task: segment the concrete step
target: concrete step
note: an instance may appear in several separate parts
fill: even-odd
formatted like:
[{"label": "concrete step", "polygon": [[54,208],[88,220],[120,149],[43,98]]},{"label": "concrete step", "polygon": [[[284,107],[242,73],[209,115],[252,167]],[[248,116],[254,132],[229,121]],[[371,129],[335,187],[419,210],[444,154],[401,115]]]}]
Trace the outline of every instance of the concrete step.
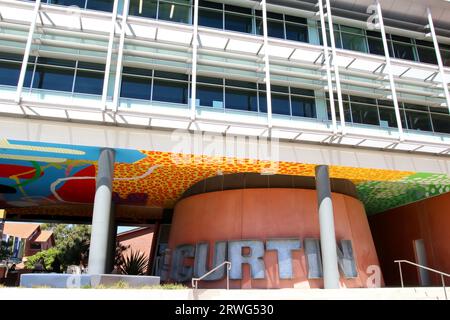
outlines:
[{"label": "concrete step", "polygon": [[[190,289],[171,290],[151,289],[70,289],[36,288],[6,288],[0,288],[0,300],[32,300],[36,299],[53,300],[88,300],[92,299],[109,300],[228,300],[445,300],[444,289],[440,287],[401,288],[337,289],[328,290],[318,289],[258,289],[242,290],[234,289],[230,290],[218,289],[200,289],[196,290]],[[445,288],[450,299],[450,287]]]}]

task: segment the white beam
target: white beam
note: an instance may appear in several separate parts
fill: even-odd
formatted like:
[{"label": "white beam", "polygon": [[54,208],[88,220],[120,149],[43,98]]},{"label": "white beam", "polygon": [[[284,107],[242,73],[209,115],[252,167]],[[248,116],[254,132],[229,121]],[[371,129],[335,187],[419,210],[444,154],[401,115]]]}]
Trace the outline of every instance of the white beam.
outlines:
[{"label": "white beam", "polygon": [[433,40],[435,51],[439,69],[439,71],[442,81],[443,88],[447,106],[450,113],[450,96],[448,88],[448,81],[447,81],[445,73],[441,55],[438,42],[435,31],[431,10],[428,7],[427,11],[427,15],[432,38]]},{"label": "white beam", "polygon": [[266,89],[266,95],[267,113],[268,127],[271,128],[272,126],[272,112],[271,89],[269,54],[268,36],[267,15],[266,0],[261,1],[262,10],[263,34],[264,42],[263,46],[264,46],[265,79]]},{"label": "white beam", "polygon": [[322,38],[323,40],[323,51],[327,76],[328,90],[329,96],[329,100],[331,112],[333,133],[335,134],[337,133],[336,114],[334,96],[333,86],[331,72],[330,58],[329,54],[328,41],[326,33],[326,27],[322,0],[319,0],[318,3],[320,18]]},{"label": "white beam", "polygon": [[340,115],[341,133],[345,135],[345,117],[343,105],[341,86],[340,80],[339,67],[337,63],[337,56],[333,24],[331,10],[330,1],[326,0],[326,4],[328,23],[329,27],[330,39],[332,50],[332,55],[333,57],[332,62],[334,69],[336,88],[338,101],[339,113]]},{"label": "white beam", "polygon": [[125,36],[126,34],[127,20],[129,8],[129,0],[124,0],[124,4],[121,22],[121,32],[118,53],[117,60],[117,64],[115,78],[115,82],[113,96],[113,105],[114,111],[117,111],[119,102],[120,90],[122,72],[123,60],[123,55]]},{"label": "white beam", "polygon": [[33,37],[35,29],[37,18],[39,14],[40,4],[41,6],[41,0],[36,0],[34,9],[33,13],[33,17],[30,26],[27,40],[26,44],[23,58],[18,82],[16,92],[15,102],[20,103],[23,88],[27,67],[28,62],[32,44],[33,42]]},{"label": "white beam", "polygon": [[104,80],[103,87],[101,105],[103,110],[106,110],[106,103],[108,91],[110,73],[113,47],[115,34],[115,27],[117,18],[118,4],[119,0],[115,0],[112,14],[111,23],[111,29],[108,42],[107,56],[106,60]]},{"label": "white beam", "polygon": [[198,41],[198,0],[194,0],[194,7],[193,28],[192,51],[192,64],[191,85],[191,89],[190,112],[191,110],[190,117],[193,122],[196,116],[196,95],[197,81],[197,77],[198,47],[199,42]]},{"label": "white beam", "polygon": [[394,78],[391,65],[391,61],[389,53],[388,46],[385,29],[384,24],[380,2],[377,0],[377,13],[379,21],[379,25],[382,37],[383,46],[385,55],[386,66],[386,70],[389,78],[392,97],[393,102],[395,111],[396,120],[398,128],[400,142],[404,140],[404,135],[401,120],[401,118],[398,101]]}]

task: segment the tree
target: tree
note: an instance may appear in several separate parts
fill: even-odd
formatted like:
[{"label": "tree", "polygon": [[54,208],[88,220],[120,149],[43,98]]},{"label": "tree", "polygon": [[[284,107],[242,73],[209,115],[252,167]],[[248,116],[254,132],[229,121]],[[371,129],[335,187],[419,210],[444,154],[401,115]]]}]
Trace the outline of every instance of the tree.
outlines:
[{"label": "tree", "polygon": [[8,259],[10,255],[10,251],[8,245],[9,244],[5,241],[1,241],[0,244],[0,261]]},{"label": "tree", "polygon": [[40,258],[44,258],[45,267],[47,270],[51,270],[55,257],[59,256],[59,252],[57,248],[55,247],[39,252],[32,256],[28,257],[26,263],[25,261],[25,266],[30,269],[34,268],[34,267],[36,263]]},{"label": "tree", "polygon": [[41,230],[52,230],[55,240],[55,246],[58,252],[58,257],[63,268],[65,268],[70,265],[78,265],[82,256],[86,256],[88,254],[91,229],[89,225],[58,224],[51,223],[53,224],[45,224],[41,225]]},{"label": "tree", "polygon": [[130,248],[130,245],[125,245],[121,244],[116,238],[116,246],[115,251],[114,266],[115,268],[120,271],[123,266],[125,262],[124,258],[124,254],[126,251],[126,250]]}]

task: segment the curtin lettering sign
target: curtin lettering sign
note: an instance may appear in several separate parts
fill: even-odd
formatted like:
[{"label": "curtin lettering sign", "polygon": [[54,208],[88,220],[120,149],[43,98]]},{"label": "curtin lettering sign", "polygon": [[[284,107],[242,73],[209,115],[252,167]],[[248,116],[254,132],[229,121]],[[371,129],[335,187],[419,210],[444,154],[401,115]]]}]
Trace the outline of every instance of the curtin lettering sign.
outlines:
[{"label": "curtin lettering sign", "polygon": [[[171,279],[180,282],[188,281],[193,277],[200,277],[228,259],[231,263],[230,279],[242,279],[242,264],[249,264],[252,279],[265,279],[265,264],[263,259],[266,251],[276,251],[277,255],[279,274],[279,279],[293,279],[292,256],[293,251],[304,249],[308,270],[308,279],[317,279],[322,278],[322,265],[319,239],[305,238],[303,242],[299,239],[270,239],[265,241],[255,240],[216,241],[214,245],[213,265],[208,269],[208,262],[209,242],[200,242],[195,245],[189,244],[183,244],[176,247],[173,254],[171,273]],[[337,244],[338,266],[345,278],[356,278],[358,274],[353,253],[352,245],[350,240],[342,240]],[[225,275],[225,268],[220,268],[203,279],[207,281],[221,280]],[[188,258],[195,260],[193,266],[185,263]],[[248,252],[243,254],[244,250]]]}]

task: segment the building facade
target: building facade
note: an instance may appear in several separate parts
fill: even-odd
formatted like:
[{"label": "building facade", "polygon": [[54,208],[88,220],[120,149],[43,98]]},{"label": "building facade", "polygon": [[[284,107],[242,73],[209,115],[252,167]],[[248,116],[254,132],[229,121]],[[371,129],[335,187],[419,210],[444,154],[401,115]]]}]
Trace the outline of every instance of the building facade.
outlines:
[{"label": "building facade", "polygon": [[42,230],[41,229],[39,224],[27,223],[12,223],[9,222],[5,223],[2,237],[3,245],[4,245],[3,249],[7,248],[9,252],[8,259],[16,260],[21,263],[23,258],[31,256],[41,251],[46,250],[54,246],[55,244],[54,236],[52,231]]},{"label": "building facade", "polygon": [[[46,0],[26,1],[0,0],[0,192],[0,208],[6,209],[11,220],[34,220],[93,221],[89,272],[100,273],[109,272],[116,222],[161,224],[156,239],[154,272],[169,281],[187,281],[232,258],[230,273],[233,287],[321,287],[382,285],[383,277],[375,275],[387,253],[378,242],[377,216],[395,216],[393,209],[420,201],[433,201],[450,191],[450,92],[450,3],[441,0],[405,1],[382,0],[226,1],[164,0]],[[209,286],[223,286],[224,268],[210,276]],[[432,267],[448,272],[448,258]],[[219,233],[222,224],[229,226],[229,232]],[[250,216],[250,224],[236,222]],[[281,209],[279,218],[270,214]],[[322,180],[316,173],[324,169]]]}]

